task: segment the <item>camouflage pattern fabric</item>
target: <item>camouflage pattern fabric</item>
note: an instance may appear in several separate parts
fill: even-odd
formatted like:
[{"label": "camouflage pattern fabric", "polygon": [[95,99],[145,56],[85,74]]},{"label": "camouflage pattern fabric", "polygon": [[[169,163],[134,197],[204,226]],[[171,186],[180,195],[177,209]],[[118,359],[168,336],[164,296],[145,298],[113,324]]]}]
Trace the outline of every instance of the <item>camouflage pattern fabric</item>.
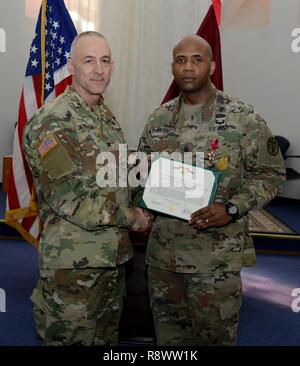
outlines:
[{"label": "camouflage pattern fabric", "polygon": [[105,151],[116,152],[119,148],[119,144],[124,143],[124,136],[119,124],[102,100],[93,109],[69,86],[66,91],[52,102],[46,105],[29,121],[24,134],[23,143],[24,151],[32,172],[38,199],[39,212],[44,224],[39,249],[41,254],[40,268],[45,269],[57,269],[114,267],[127,261],[133,255],[128,236],[127,230],[120,228],[126,224],[127,217],[126,212],[129,202],[129,192],[127,188],[116,188],[112,187],[100,188],[96,181],[97,171],[96,158],[99,153]]},{"label": "camouflage pattern fabric", "polygon": [[34,303],[34,309],[37,331],[43,339],[46,346],[67,346],[71,345],[86,346],[101,346],[108,345],[112,346],[117,345],[118,339],[118,327],[121,314],[123,297],[125,289],[124,268],[115,269],[82,269],[52,270],[42,270],[38,284],[31,297]]},{"label": "camouflage pattern fabric", "polygon": [[[239,100],[213,88],[212,94],[188,119],[185,115],[181,96],[167,103],[159,108],[150,116],[139,143],[139,150],[149,153],[166,151],[170,154],[176,151],[183,153],[188,151],[192,152],[195,159],[196,152],[204,152],[204,167],[218,169],[221,173],[221,178],[217,189],[216,202],[223,203],[229,200],[238,206],[242,218],[223,227],[214,227],[198,232],[186,222],[172,218],[158,216],[153,226],[148,243],[146,260],[148,264],[165,270],[184,273],[206,273],[228,271],[239,271],[242,265],[255,265],[255,252],[252,240],[249,235],[247,212],[252,209],[257,209],[266,204],[281,191],[285,178],[285,169],[279,148],[264,120],[254,112],[252,107]],[[211,145],[217,138],[218,146],[215,152],[215,156],[211,157]]]},{"label": "camouflage pattern fabric", "polygon": [[151,304],[155,326],[156,334],[156,341],[157,345],[170,346],[231,346],[235,345],[241,299],[242,294],[241,287],[240,272],[219,272],[208,274],[197,274],[175,273],[148,266],[149,290]]},{"label": "camouflage pattern fabric", "polygon": [[96,160],[99,153],[105,151],[117,152],[120,143],[124,143],[124,136],[119,124],[102,100],[93,108],[87,105],[83,99],[70,87],[52,102],[46,105],[28,122],[23,139],[23,146],[33,177],[38,199],[39,212],[43,222],[39,248],[41,277],[32,296],[35,307],[37,329],[47,345],[89,344],[116,344],[124,284],[124,276],[118,273],[117,268],[132,257],[132,249],[127,230],[128,218],[129,192],[127,188],[99,187],[96,182],[97,170]]}]

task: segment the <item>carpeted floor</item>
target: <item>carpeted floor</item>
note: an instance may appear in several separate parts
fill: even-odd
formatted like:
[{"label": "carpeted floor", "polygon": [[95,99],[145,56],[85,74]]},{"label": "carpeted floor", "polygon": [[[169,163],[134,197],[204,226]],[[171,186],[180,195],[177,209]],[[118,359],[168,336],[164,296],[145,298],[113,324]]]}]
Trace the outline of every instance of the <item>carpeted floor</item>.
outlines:
[{"label": "carpeted floor", "polygon": [[257,263],[256,267],[248,268],[244,268],[242,272],[243,288],[243,301],[240,318],[240,322],[238,336],[238,346],[300,346],[300,298],[296,302],[298,305],[298,312],[292,311],[292,302],[298,299],[292,295],[293,290],[298,288],[300,295],[300,257],[292,256],[265,254],[259,254],[257,257]]},{"label": "carpeted floor", "polygon": [[[256,267],[243,269],[242,273],[244,297],[241,313],[238,334],[238,346],[300,346],[300,335],[299,318],[300,314],[292,311],[291,306],[293,299],[292,292],[294,288],[300,288],[300,257],[286,256],[282,255],[258,254]],[[40,345],[34,326],[31,302],[29,298],[38,276],[38,257],[36,249],[24,242],[9,241],[9,242],[0,241],[0,287],[6,292],[6,312],[0,312],[0,346],[33,346]],[[148,302],[144,260],[144,249],[136,249],[134,258],[127,270],[127,299],[125,303],[120,329],[120,345],[146,344],[150,346],[153,341],[153,326]]]},{"label": "carpeted floor", "polygon": [[29,299],[38,277],[38,252],[33,246],[23,241],[4,241],[0,240],[0,287],[5,291],[6,297],[6,312],[0,312],[0,346],[30,346],[39,344],[36,338],[32,309],[32,304]]}]

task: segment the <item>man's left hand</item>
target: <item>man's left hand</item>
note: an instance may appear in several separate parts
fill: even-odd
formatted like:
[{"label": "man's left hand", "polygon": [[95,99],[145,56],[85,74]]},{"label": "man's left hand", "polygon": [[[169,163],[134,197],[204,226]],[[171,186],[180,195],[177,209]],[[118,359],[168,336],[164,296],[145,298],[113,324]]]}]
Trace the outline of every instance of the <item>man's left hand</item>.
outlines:
[{"label": "man's left hand", "polygon": [[208,206],[198,210],[191,215],[191,219],[189,220],[189,224],[193,226],[197,229],[206,229],[212,227],[218,227],[223,226],[229,223],[232,219],[227,213],[223,205],[217,203]]}]

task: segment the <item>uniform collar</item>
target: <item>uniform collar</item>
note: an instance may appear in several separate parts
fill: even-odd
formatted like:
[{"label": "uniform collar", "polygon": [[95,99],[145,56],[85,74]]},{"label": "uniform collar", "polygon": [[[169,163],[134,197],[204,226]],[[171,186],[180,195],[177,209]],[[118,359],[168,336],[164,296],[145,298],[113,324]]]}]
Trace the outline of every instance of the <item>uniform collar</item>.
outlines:
[{"label": "uniform collar", "polygon": [[[214,102],[215,102],[217,94],[217,90],[213,84],[212,87],[212,88],[207,98],[206,99],[202,104],[202,107],[205,111],[205,109],[209,109]],[[181,93],[178,100],[178,105],[179,109],[181,109],[183,102],[183,97]]]},{"label": "uniform collar", "polygon": [[[215,106],[215,102],[217,98],[217,90],[213,84],[212,88],[210,93],[207,98],[204,102],[202,106],[202,112],[203,120],[206,121],[212,120],[211,119],[214,113]],[[179,116],[180,116],[182,112],[183,102],[183,98],[182,94],[180,94],[174,106],[173,113],[172,124],[177,124]]]},{"label": "uniform collar", "polygon": [[103,98],[101,97],[98,103],[95,107],[91,107],[80,95],[73,87],[69,85],[65,90],[65,94],[70,98],[71,104],[76,109],[80,108],[85,110],[88,114],[91,113],[97,113],[100,107],[102,107],[104,103]]}]

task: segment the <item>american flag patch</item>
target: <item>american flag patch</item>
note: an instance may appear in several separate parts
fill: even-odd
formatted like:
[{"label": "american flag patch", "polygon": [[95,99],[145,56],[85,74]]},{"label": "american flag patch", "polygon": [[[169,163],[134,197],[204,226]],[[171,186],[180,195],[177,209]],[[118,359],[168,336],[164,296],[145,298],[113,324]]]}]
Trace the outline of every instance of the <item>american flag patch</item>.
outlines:
[{"label": "american flag patch", "polygon": [[51,135],[47,135],[42,141],[38,148],[38,150],[40,154],[41,157],[43,157],[52,149],[56,146],[58,145],[58,143],[53,135],[49,134]]}]

